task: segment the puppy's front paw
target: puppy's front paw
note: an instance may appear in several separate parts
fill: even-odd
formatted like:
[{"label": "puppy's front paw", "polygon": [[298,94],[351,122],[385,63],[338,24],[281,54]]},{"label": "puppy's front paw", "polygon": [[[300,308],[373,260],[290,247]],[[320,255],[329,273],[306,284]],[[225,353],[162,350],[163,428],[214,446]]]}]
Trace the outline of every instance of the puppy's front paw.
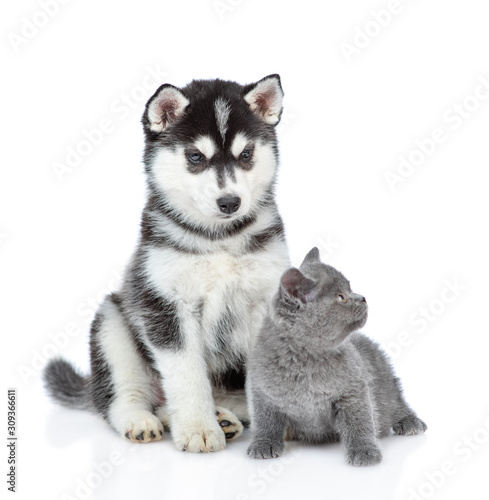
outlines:
[{"label": "puppy's front paw", "polygon": [[225,448],[225,436],[221,429],[216,423],[216,428],[190,428],[174,434],[174,441],[177,449],[196,453],[201,452],[214,452],[222,450]]},{"label": "puppy's front paw", "polygon": [[248,448],[247,453],[251,458],[260,459],[278,458],[281,454],[283,450],[283,444],[279,443],[274,443],[270,441],[253,441]]},{"label": "puppy's front paw", "polygon": [[119,432],[126,438],[135,443],[148,443],[148,442],[161,440],[163,436],[163,427],[159,419],[151,413],[147,411],[142,410],[126,414],[123,422],[121,422],[118,427]]},{"label": "puppy's front paw", "polygon": [[225,435],[226,440],[229,441],[234,440],[240,436],[243,431],[243,426],[237,417],[230,411],[224,408],[220,407],[216,407],[216,413],[218,422],[221,428]]},{"label": "puppy's front paw", "polygon": [[367,466],[374,465],[380,462],[382,458],[382,455],[380,449],[374,446],[357,448],[349,450],[347,457],[348,463],[354,466]]},{"label": "puppy's front paw", "polygon": [[427,425],[420,419],[414,415],[408,415],[393,425],[393,429],[396,434],[401,435],[414,435],[418,434],[423,433],[427,430]]}]

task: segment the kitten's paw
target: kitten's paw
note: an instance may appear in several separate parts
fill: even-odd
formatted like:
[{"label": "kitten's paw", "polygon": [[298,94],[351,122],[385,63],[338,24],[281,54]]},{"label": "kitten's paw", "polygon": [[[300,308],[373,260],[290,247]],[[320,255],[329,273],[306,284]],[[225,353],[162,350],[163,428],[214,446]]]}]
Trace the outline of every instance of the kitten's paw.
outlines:
[{"label": "kitten's paw", "polygon": [[251,458],[260,459],[278,458],[281,454],[283,450],[283,444],[270,442],[271,441],[253,441],[248,448],[247,453]]},{"label": "kitten's paw", "polygon": [[224,408],[220,407],[216,407],[216,413],[218,422],[221,428],[225,435],[226,440],[229,441],[234,440],[240,436],[243,431],[243,426],[237,417],[230,411]]},{"label": "kitten's paw", "polygon": [[381,462],[382,456],[380,449],[376,447],[372,446],[372,447],[359,448],[348,451],[347,459],[348,463],[354,466],[367,466],[374,465]]},{"label": "kitten's paw", "polygon": [[427,430],[427,425],[420,419],[414,415],[408,415],[393,425],[393,430],[396,434],[401,435],[414,435],[418,434],[423,433]]},{"label": "kitten's paw", "polygon": [[126,438],[135,443],[147,443],[153,441],[158,441],[162,439],[164,431],[163,426],[158,418],[150,412],[144,410],[140,410],[127,414],[122,422],[117,427],[120,433]]},{"label": "kitten's paw", "polygon": [[177,449],[196,453],[203,452],[203,453],[219,451],[225,449],[225,436],[221,429],[216,423],[216,427],[209,426],[209,428],[199,427],[186,429],[182,432],[177,432],[173,433],[173,438]]}]

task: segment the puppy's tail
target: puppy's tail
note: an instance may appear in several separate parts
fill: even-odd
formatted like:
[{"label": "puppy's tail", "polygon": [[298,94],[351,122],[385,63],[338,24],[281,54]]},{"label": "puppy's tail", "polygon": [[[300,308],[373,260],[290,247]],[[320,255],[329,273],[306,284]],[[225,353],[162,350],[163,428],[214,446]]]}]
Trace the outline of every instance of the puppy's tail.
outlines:
[{"label": "puppy's tail", "polygon": [[65,407],[89,410],[93,409],[90,396],[89,387],[89,378],[82,375],[68,362],[61,358],[57,358],[49,361],[43,372],[43,379],[46,390],[53,399]]}]

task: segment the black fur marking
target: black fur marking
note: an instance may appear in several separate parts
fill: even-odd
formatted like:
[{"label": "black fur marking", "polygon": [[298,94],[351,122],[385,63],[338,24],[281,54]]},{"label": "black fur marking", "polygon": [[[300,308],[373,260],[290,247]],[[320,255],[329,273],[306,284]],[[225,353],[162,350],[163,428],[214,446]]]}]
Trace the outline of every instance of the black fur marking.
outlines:
[{"label": "black fur marking", "polygon": [[109,409],[115,395],[111,375],[111,370],[99,344],[99,333],[104,320],[103,315],[99,312],[92,322],[90,334],[90,348],[91,370],[90,389],[93,405],[105,418],[107,418]]},{"label": "black fur marking", "polygon": [[284,226],[282,220],[278,219],[275,224],[269,227],[265,230],[259,233],[253,235],[250,239],[247,250],[250,252],[260,251],[264,249],[269,242],[276,238],[285,239],[285,235]]},{"label": "black fur marking", "polygon": [[197,250],[183,245],[179,241],[172,238],[157,226],[155,222],[156,214],[152,211],[148,209],[143,212],[141,223],[141,231],[142,241],[146,244],[150,244],[155,247],[168,247],[184,253],[195,254],[202,253]]},{"label": "black fur marking", "polygon": [[213,337],[216,338],[218,346],[218,353],[226,352],[228,343],[229,343],[229,338],[233,331],[237,323],[236,318],[229,306],[227,306],[225,310],[222,314],[219,320],[213,329],[214,331]]},{"label": "black fur marking", "polygon": [[135,347],[137,351],[140,356],[145,362],[155,373],[158,378],[160,373],[157,370],[155,360],[151,352],[146,346],[140,339],[138,334],[130,324],[129,327],[132,335],[131,336]]},{"label": "black fur marking", "polygon": [[[158,195],[154,193],[150,198],[144,212],[149,213],[149,207],[153,210],[158,211],[161,216],[165,217],[186,231],[204,238],[214,241],[219,241],[237,235],[256,221],[256,215],[248,215],[225,224],[213,230],[190,222],[186,218],[167,203],[162,194]],[[157,234],[153,226],[150,215],[146,217],[143,238],[156,238]],[[171,240],[163,238],[163,243],[167,243]]]},{"label": "black fur marking", "polygon": [[236,182],[236,178],[235,169],[236,168],[234,159],[220,161],[216,158],[213,162],[213,167],[216,172],[218,187],[221,189],[225,187],[226,183],[226,177],[228,177],[234,182]]},{"label": "black fur marking", "polygon": [[[139,246],[131,267],[128,271],[126,277],[126,285],[124,289],[122,307],[122,313],[130,329],[136,347],[140,355],[154,368],[155,364],[149,348],[144,344],[148,339],[154,347],[177,350],[183,347],[183,337],[181,333],[176,304],[161,297],[148,281],[145,272],[146,246]],[[143,332],[139,323],[142,319],[144,326]],[[142,338],[145,332],[147,338]]]},{"label": "black fur marking", "polygon": [[175,303],[166,300],[153,291],[149,288],[145,288],[142,293],[141,302],[141,313],[145,323],[148,340],[157,348],[177,350],[182,348],[184,340],[180,330],[180,326]]},{"label": "black fur marking", "polygon": [[119,294],[114,292],[110,294],[110,298],[115,305],[120,309],[121,309],[122,303],[122,298]]},{"label": "black fur marking", "polygon": [[201,237],[215,241],[222,240],[226,238],[234,236],[240,233],[250,225],[256,221],[255,217],[249,215],[231,222],[223,226],[217,230],[212,231],[206,228],[187,222],[184,217],[173,209],[165,208],[165,215],[173,222],[185,230]]},{"label": "black fur marking", "polygon": [[245,366],[243,361],[236,363],[235,367],[230,368],[224,372],[217,374],[212,374],[212,382],[215,387],[221,389],[232,391],[243,390],[245,386]]}]

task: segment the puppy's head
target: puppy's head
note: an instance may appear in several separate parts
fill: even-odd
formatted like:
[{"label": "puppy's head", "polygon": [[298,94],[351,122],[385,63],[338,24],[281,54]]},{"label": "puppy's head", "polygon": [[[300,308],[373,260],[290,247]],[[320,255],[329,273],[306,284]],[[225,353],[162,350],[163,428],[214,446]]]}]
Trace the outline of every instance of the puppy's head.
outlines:
[{"label": "puppy's head", "polygon": [[145,165],[150,187],[175,211],[188,222],[205,227],[218,227],[232,221],[251,216],[271,196],[278,159],[276,136],[274,128],[280,120],[283,95],[278,75],[270,75],[256,83],[244,86],[233,82],[218,80],[197,80],[180,89],[168,84],[162,85],[148,102],[142,120],[146,138]]}]

